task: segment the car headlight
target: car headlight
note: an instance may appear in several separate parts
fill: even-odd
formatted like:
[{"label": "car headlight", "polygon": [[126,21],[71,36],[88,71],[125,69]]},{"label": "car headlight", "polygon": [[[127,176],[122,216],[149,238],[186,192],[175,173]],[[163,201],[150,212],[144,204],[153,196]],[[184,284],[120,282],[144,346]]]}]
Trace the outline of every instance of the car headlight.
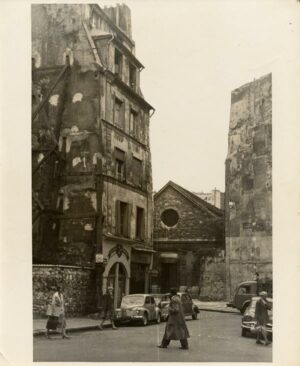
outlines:
[{"label": "car headlight", "polygon": [[133,308],[135,309],[131,309],[138,315],[141,313],[141,309],[137,308]]}]

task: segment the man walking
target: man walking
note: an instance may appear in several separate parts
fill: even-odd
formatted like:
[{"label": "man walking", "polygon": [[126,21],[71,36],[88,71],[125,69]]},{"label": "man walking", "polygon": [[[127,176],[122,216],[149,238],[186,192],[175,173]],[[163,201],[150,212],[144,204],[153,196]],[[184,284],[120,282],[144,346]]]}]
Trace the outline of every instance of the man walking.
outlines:
[{"label": "man walking", "polygon": [[103,295],[103,316],[101,324],[99,325],[99,329],[102,330],[103,330],[103,325],[106,319],[110,319],[112,327],[113,330],[117,329],[117,328],[114,323],[114,314],[115,316],[114,307],[113,288],[114,287],[109,286],[107,290],[107,293]]},{"label": "man walking", "polygon": [[175,288],[170,289],[171,298],[168,310],[169,312],[167,323],[165,328],[165,332],[161,344],[157,347],[162,348],[167,348],[171,340],[179,340],[181,344],[181,349],[188,349],[188,343],[187,338],[189,338],[189,332],[186,325],[182,305],[179,297]]},{"label": "man walking", "polygon": [[257,333],[256,343],[259,344],[264,344],[260,340],[260,333],[263,336],[265,343],[266,346],[272,342],[269,342],[267,336],[266,325],[269,321],[268,309],[271,309],[271,306],[267,300],[267,292],[263,291],[259,293],[260,299],[257,301],[255,311],[255,318],[257,322],[257,328],[258,326],[259,330]]}]

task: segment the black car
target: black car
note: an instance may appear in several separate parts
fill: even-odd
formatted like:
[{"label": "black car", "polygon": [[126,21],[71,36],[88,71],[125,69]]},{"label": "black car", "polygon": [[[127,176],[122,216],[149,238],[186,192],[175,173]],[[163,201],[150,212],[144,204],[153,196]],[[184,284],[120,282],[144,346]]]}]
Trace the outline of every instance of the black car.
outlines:
[{"label": "black car", "polygon": [[[196,320],[198,315],[200,312],[199,308],[194,304],[192,299],[188,293],[184,292],[178,292],[177,294],[180,298],[185,316],[191,316],[193,320]],[[159,306],[161,310],[161,318],[162,320],[166,320],[168,316],[168,309],[170,301],[171,295],[169,292],[161,297],[161,302],[160,300]]]}]

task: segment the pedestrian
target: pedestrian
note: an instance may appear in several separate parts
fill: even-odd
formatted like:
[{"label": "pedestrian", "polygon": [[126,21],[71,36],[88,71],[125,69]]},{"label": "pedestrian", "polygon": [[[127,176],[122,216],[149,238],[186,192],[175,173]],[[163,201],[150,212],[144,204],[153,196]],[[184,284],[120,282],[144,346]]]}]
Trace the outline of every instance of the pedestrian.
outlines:
[{"label": "pedestrian", "polygon": [[181,349],[188,349],[188,343],[187,338],[189,338],[189,332],[186,325],[182,305],[179,297],[175,288],[170,289],[171,297],[169,306],[168,311],[168,318],[166,326],[164,335],[160,345],[157,347],[162,348],[167,348],[171,340],[179,340],[181,344]]},{"label": "pedestrian", "polygon": [[103,296],[103,313],[102,320],[99,326],[99,330],[103,330],[103,323],[104,325],[105,320],[109,319],[114,330],[117,329],[114,322],[115,315],[114,306],[113,287],[109,286],[107,289],[107,291]]},{"label": "pedestrian", "polygon": [[[266,325],[269,321],[269,316],[267,311],[271,309],[271,305],[267,300],[267,292],[263,291],[259,293],[260,298],[259,299],[256,303],[255,313],[255,317],[257,324],[256,323],[257,330],[257,334],[256,343],[259,344],[265,344],[266,346],[272,342],[269,342],[267,336]],[[262,335],[263,336],[265,343],[264,343],[260,341],[260,336]]]},{"label": "pedestrian", "polygon": [[66,335],[66,329],[65,310],[64,297],[60,287],[58,285],[56,288],[56,292],[53,294],[51,304],[48,305],[47,314],[49,316],[46,327],[46,337],[50,339],[50,335],[49,333],[50,329],[55,330],[58,328],[61,328],[61,333],[62,339],[70,339],[70,337]]}]

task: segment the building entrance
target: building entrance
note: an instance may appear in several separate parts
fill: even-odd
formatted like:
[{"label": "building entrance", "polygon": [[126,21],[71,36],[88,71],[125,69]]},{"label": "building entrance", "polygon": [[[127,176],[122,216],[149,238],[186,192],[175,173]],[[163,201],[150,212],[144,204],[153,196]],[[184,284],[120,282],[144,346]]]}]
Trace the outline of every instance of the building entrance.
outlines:
[{"label": "building entrance", "polygon": [[161,263],[161,284],[160,289],[161,287],[161,292],[164,293],[169,292],[171,287],[177,287],[177,263]]},{"label": "building entrance", "polygon": [[111,285],[114,289],[114,306],[116,307],[120,307],[122,298],[125,295],[126,291],[126,274],[124,265],[122,263],[116,262],[112,267],[109,272],[107,279],[107,287]]}]

